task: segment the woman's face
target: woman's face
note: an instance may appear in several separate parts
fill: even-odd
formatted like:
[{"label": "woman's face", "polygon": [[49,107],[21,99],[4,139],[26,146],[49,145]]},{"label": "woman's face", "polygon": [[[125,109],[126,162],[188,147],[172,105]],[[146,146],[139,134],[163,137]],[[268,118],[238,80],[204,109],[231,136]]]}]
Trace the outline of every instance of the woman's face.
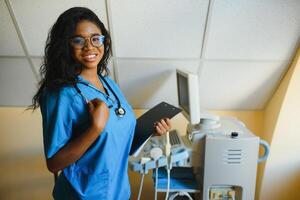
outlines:
[{"label": "woman's face", "polygon": [[97,69],[98,64],[102,58],[104,53],[104,46],[102,41],[101,40],[102,38],[100,29],[93,23],[85,20],[78,23],[73,37],[70,42],[73,49],[72,55],[74,59],[78,62],[84,67],[83,70],[88,69]]}]

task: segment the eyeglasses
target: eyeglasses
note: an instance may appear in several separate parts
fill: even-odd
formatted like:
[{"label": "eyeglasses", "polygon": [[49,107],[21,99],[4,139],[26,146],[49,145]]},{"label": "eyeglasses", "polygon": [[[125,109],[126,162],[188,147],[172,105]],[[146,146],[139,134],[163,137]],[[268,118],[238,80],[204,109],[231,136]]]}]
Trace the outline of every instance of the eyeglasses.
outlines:
[{"label": "eyeglasses", "polygon": [[104,40],[105,36],[96,34],[98,35],[92,35],[92,36],[88,38],[88,37],[75,36],[70,39],[70,43],[73,48],[76,49],[80,49],[84,48],[87,44],[87,39],[89,39],[89,40],[92,45],[92,46],[97,47],[97,48],[102,46],[104,44]]}]

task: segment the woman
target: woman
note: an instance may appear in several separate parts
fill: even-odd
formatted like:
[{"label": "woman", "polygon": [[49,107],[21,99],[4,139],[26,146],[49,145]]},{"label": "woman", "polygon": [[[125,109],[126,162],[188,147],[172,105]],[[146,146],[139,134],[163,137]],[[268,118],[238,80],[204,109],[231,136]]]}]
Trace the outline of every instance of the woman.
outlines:
[{"label": "woman", "polygon": [[[130,199],[130,189],[127,171],[128,156],[133,137],[136,121],[133,111],[118,87],[108,76],[107,62],[110,56],[111,42],[109,34],[100,20],[90,9],[79,7],[74,7],[61,14],[52,28],[48,36],[45,49],[44,63],[41,68],[42,78],[39,89],[33,100],[33,108],[40,106],[43,119],[43,128],[44,148],[48,170],[54,173],[63,170],[56,182],[53,192],[54,199],[61,200],[84,199],[88,200],[117,199]],[[157,134],[161,135],[170,129],[170,119],[162,119],[155,127]]]}]

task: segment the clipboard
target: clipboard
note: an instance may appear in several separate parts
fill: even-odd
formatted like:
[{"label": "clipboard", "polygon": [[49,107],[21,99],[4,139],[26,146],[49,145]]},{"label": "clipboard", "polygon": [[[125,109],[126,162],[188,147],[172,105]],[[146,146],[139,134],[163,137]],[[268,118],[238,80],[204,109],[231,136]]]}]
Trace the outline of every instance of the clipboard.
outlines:
[{"label": "clipboard", "polygon": [[137,119],[137,123],[135,129],[134,136],[129,155],[133,155],[134,154],[142,147],[155,131],[154,124],[156,122],[162,119],[163,118],[168,118],[170,119],[182,111],[182,109],[176,107],[165,102],[161,102],[149,110]]}]

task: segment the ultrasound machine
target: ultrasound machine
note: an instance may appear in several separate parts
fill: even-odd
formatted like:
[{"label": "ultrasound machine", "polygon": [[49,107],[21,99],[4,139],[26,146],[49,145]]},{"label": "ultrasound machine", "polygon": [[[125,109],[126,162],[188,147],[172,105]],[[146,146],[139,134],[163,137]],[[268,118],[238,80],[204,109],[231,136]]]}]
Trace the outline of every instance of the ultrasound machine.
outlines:
[{"label": "ultrasound machine", "polygon": [[[186,133],[179,134],[177,130],[172,130],[164,136],[158,137],[151,137],[147,141],[135,155],[130,157],[129,164],[130,169],[141,174],[141,179],[138,199],[140,199],[143,185],[144,176],[151,170],[155,189],[155,199],[157,199],[157,192],[166,192],[165,199],[168,200],[180,199],[199,200],[254,200],[257,166],[257,164],[266,160],[269,153],[269,144],[252,133],[242,122],[235,118],[231,117],[221,117],[216,115],[200,113],[199,85],[198,76],[199,75],[178,69],[176,71],[177,81],[178,101],[184,116],[188,119],[189,123],[187,127]],[[259,158],[259,148],[260,144],[264,149],[264,155]]]}]

